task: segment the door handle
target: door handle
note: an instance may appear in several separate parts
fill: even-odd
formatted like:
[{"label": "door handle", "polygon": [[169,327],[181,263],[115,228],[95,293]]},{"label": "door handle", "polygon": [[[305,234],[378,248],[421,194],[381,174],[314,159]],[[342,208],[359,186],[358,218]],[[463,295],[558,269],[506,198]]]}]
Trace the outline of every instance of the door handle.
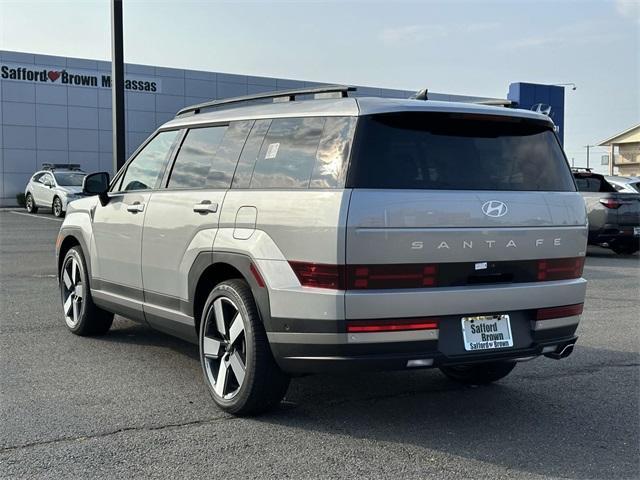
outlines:
[{"label": "door handle", "polygon": [[127,205],[127,211],[130,212],[134,213],[143,212],[144,210],[144,204],[142,204],[138,202],[134,202],[133,204]]},{"label": "door handle", "polygon": [[206,214],[211,213],[216,213],[218,208],[218,204],[207,200],[203,200],[200,204],[196,204],[192,207],[194,212]]}]

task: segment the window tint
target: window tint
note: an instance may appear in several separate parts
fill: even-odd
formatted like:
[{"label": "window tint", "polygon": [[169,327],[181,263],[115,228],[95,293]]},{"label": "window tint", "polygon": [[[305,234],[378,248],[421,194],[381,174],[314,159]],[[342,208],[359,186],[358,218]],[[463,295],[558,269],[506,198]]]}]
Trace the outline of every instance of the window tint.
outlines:
[{"label": "window tint", "polygon": [[271,120],[256,120],[254,125],[242,151],[234,176],[232,186],[234,188],[249,188],[252,174],[255,166],[257,156],[260,151],[263,141],[271,123]]},{"label": "window tint", "polygon": [[361,117],[358,128],[357,150],[354,154],[348,182],[350,186],[364,188],[477,190],[538,191],[575,191],[567,163],[552,130],[546,124],[515,118],[494,116],[406,112],[399,114],[385,114]]},{"label": "window tint", "polygon": [[218,148],[214,161],[209,172],[207,183],[207,188],[229,188],[237,165],[240,154],[243,149],[245,142],[253,124],[253,121],[239,121],[230,124],[221,143]]},{"label": "window tint", "polygon": [[85,173],[73,172],[58,172],[53,174],[58,184],[62,186],[82,186],[83,180],[86,175]]},{"label": "window tint", "polygon": [[227,130],[227,126],[216,126],[218,127],[195,128],[188,131],[183,141],[172,169],[168,185],[169,188],[203,188],[206,184],[208,175],[215,161],[216,156],[216,152]]},{"label": "window tint", "polygon": [[128,166],[121,183],[120,191],[125,191],[151,189],[155,188],[158,181],[164,171],[173,144],[176,139],[179,131],[170,131],[162,132],[155,136],[133,160]]},{"label": "window tint", "polygon": [[54,183],[52,175],[48,173],[45,173],[40,177],[39,182],[45,185],[53,185]]},{"label": "window tint", "polygon": [[590,192],[614,192],[617,190],[602,178],[597,176],[584,175],[578,174],[575,177],[575,181],[579,191]]},{"label": "window tint", "polygon": [[45,174],[43,173],[37,173],[32,177],[32,181],[37,182],[39,182],[42,177]]},{"label": "window tint", "polygon": [[325,118],[292,118],[274,119],[272,122],[257,159],[250,186],[252,188],[308,188],[324,124]]},{"label": "window tint", "polygon": [[346,167],[356,123],[356,117],[327,117],[324,126],[322,137],[317,150],[315,166],[313,170],[310,186],[312,188],[336,188],[343,187],[346,175]]}]

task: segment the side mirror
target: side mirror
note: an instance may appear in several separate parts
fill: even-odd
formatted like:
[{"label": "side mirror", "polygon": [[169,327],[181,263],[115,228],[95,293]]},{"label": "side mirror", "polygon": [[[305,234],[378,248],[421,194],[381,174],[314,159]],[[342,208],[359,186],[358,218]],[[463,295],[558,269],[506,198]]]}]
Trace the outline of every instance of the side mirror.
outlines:
[{"label": "side mirror", "polygon": [[82,190],[85,195],[98,195],[101,203],[104,207],[108,203],[109,199],[107,192],[108,192],[110,180],[110,175],[106,172],[99,172],[97,173],[89,174],[83,179]]}]

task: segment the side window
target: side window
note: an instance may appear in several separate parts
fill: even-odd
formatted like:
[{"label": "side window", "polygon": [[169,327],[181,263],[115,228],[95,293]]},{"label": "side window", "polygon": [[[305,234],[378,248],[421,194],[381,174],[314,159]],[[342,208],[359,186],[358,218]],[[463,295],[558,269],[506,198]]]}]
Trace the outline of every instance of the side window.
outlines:
[{"label": "side window", "polygon": [[43,185],[54,185],[53,179],[52,175],[46,173],[42,175],[39,180]]},{"label": "side window", "polygon": [[325,122],[323,133],[318,148],[316,156],[316,161],[310,184],[310,188],[341,188],[344,186],[346,177],[346,167],[349,156],[356,123],[356,117],[328,117]]},{"label": "side window", "polygon": [[152,189],[156,187],[157,182],[163,173],[172,147],[178,135],[179,130],[160,132],[147,144],[129,164],[120,184],[120,191],[126,191]]},{"label": "side window", "polygon": [[215,158],[208,175],[207,184],[207,188],[229,188],[237,166],[238,160],[254,122],[253,120],[232,122],[229,126],[221,143],[218,148]]},{"label": "side window", "polygon": [[168,185],[169,188],[203,188],[207,182],[207,178],[216,158],[216,152],[227,130],[227,126],[219,126],[215,127],[195,128],[188,131],[176,158],[170,177]]},{"label": "side window", "polygon": [[35,182],[40,182],[41,178],[43,177],[44,173],[37,173],[39,174],[35,174],[32,178],[32,181]]},{"label": "side window", "polygon": [[257,157],[262,145],[263,141],[271,123],[271,120],[258,120],[254,123],[248,138],[242,151],[234,176],[232,184],[232,188],[249,188]]},{"label": "side window", "polygon": [[325,117],[310,117],[308,118],[285,118],[273,120],[259,154],[251,181],[250,188],[308,188],[315,163],[316,156],[325,121]]}]

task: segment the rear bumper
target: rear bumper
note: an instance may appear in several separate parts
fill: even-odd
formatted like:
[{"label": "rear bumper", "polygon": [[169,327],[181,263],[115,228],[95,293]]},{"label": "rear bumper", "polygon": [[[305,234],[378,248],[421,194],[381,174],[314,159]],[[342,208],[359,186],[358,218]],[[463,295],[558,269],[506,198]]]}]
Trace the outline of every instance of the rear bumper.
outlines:
[{"label": "rear bumper", "polygon": [[[521,360],[545,354],[558,358],[565,347],[573,345],[577,339],[575,333],[580,317],[576,316],[534,322],[534,311],[510,312],[514,343],[513,347],[488,351],[468,352],[464,350],[460,321],[460,315],[441,317],[438,330],[357,334],[339,333],[275,332],[267,333],[278,365],[288,373],[343,372],[350,371],[389,370],[436,367],[440,366],[506,360]],[[344,322],[337,322],[336,329],[344,328]]]},{"label": "rear bumper", "polygon": [[640,225],[632,226],[622,226],[615,224],[608,224],[603,226],[603,228],[589,232],[588,243],[597,245],[608,244],[610,245],[615,243],[620,244],[640,244],[640,236],[634,235],[634,228],[636,228]]}]

